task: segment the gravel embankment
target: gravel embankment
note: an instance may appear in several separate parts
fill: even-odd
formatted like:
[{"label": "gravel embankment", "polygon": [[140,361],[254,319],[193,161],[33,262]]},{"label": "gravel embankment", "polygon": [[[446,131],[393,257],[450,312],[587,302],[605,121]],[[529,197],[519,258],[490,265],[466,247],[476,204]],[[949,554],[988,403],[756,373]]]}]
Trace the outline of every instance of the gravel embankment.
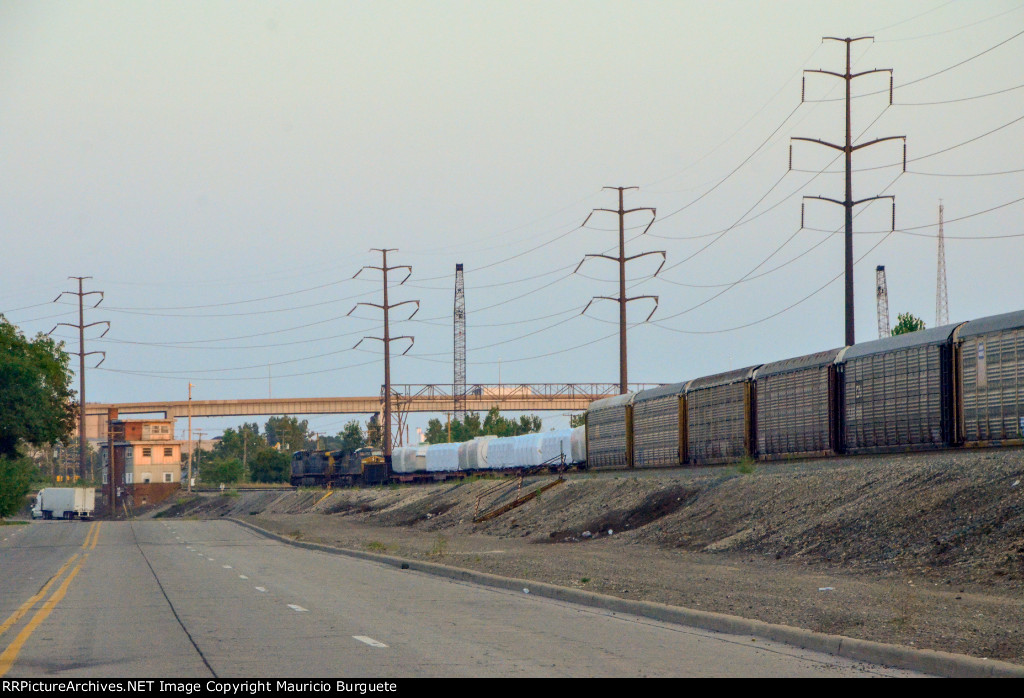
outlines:
[{"label": "gravel embankment", "polygon": [[730,467],[635,473],[580,474],[490,521],[473,524],[474,515],[494,509],[555,480],[552,476],[517,480],[472,479],[462,482],[338,491],[302,490],[291,493],[245,493],[200,499],[172,509],[164,515],[237,516],[284,535],[351,548],[433,560],[495,574],[588,589],[600,593],[721,612],[833,634],[1024,663],[1024,452],[1018,448],[759,464],[749,473]]}]

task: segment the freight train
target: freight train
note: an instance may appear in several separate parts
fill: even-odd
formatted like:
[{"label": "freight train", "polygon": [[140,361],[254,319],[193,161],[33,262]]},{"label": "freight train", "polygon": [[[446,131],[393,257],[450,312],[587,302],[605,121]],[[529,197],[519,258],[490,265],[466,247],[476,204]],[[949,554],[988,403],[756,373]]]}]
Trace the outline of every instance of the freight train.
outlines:
[{"label": "freight train", "polygon": [[596,470],[707,465],[754,458],[763,460],[949,448],[1024,445],[1024,310],[833,349],[598,400],[588,407],[585,427],[507,438],[482,437],[468,443],[396,448],[386,480],[436,479],[469,472],[574,467]]}]

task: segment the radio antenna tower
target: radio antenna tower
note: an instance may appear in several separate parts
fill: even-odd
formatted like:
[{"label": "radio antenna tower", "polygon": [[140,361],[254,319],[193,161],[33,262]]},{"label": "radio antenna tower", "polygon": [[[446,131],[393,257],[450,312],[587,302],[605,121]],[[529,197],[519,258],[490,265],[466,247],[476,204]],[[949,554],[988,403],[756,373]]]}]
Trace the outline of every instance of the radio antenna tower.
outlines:
[{"label": "radio antenna tower", "polygon": [[464,289],[463,263],[456,263],[456,272],[454,307],[454,373],[453,392],[455,419],[464,420],[466,411],[466,326],[465,322],[466,316]]},{"label": "radio antenna tower", "polygon": [[936,326],[943,326],[949,323],[948,297],[944,247],[944,233],[943,222],[944,208],[940,198],[939,209],[938,250],[937,281],[936,308]]},{"label": "radio antenna tower", "polygon": [[889,318],[886,277],[884,264],[876,267],[876,288],[877,310],[878,338],[886,338],[891,336]]}]

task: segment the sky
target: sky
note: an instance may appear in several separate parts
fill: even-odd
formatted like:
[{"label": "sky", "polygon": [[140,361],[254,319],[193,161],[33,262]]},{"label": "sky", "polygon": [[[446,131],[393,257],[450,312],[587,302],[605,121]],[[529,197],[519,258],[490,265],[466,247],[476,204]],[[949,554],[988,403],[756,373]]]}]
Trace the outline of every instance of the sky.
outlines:
[{"label": "sky", "polygon": [[[857,342],[878,338],[874,269],[885,265],[891,325],[905,311],[936,324],[938,208],[943,205],[949,317],[957,322],[1024,308],[1021,256],[1024,232],[1024,2],[999,0],[856,2],[789,1],[327,2],[60,2],[8,0],[0,5],[0,313],[30,336],[77,319],[77,301],[71,276],[89,276],[83,288],[105,294],[85,322],[111,322],[87,331],[86,351],[106,351],[103,365],[86,371],[88,402],[185,399],[190,381],[196,399],[375,395],[384,381],[381,343],[359,338],[382,335],[380,311],[356,303],[382,303],[380,272],[377,248],[394,248],[387,263],[412,266],[411,276],[394,271],[388,301],[420,301],[393,311],[391,334],[416,337],[408,353],[391,361],[395,384],[452,383],[454,270],[464,263],[469,383],[618,382],[618,304],[592,296],[618,296],[617,264],[587,254],[617,254],[618,216],[593,209],[618,209],[616,187],[626,187],[625,208],[656,208],[654,222],[645,210],[626,216],[626,254],[656,252],[627,265],[628,294],[649,298],[629,303],[629,382],[676,382],[843,345],[843,207],[810,197],[844,199],[842,152],[795,136],[842,145],[845,139],[844,80],[815,70],[845,73],[845,43],[821,38],[874,37],[851,44],[852,72],[891,71],[870,73],[852,80],[853,144],[893,137],[897,137],[854,153],[853,199],[892,195],[886,199],[857,206],[854,227]],[[352,416],[309,417],[313,430],[335,434]],[[77,331],[59,326],[54,333],[77,352]],[[567,414],[543,413],[545,428],[567,426]],[[213,431],[241,422],[235,418],[204,422]],[[413,431],[433,415],[413,414]]]}]

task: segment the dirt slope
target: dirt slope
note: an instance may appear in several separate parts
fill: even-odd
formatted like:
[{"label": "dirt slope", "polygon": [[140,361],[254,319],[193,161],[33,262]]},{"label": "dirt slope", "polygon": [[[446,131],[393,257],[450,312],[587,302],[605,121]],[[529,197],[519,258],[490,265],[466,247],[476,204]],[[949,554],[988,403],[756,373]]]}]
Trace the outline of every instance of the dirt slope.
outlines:
[{"label": "dirt slope", "polygon": [[288,535],[394,554],[430,558],[494,573],[587,588],[604,593],[702,608],[844,635],[1024,662],[1024,453],[1019,448],[778,463],[747,468],[727,467],[635,473],[580,474],[490,521],[473,524],[474,515],[493,510],[554,480],[551,476],[516,480],[471,479],[463,482],[339,491],[307,490],[290,493],[243,493],[188,502],[167,515],[238,516]]}]

